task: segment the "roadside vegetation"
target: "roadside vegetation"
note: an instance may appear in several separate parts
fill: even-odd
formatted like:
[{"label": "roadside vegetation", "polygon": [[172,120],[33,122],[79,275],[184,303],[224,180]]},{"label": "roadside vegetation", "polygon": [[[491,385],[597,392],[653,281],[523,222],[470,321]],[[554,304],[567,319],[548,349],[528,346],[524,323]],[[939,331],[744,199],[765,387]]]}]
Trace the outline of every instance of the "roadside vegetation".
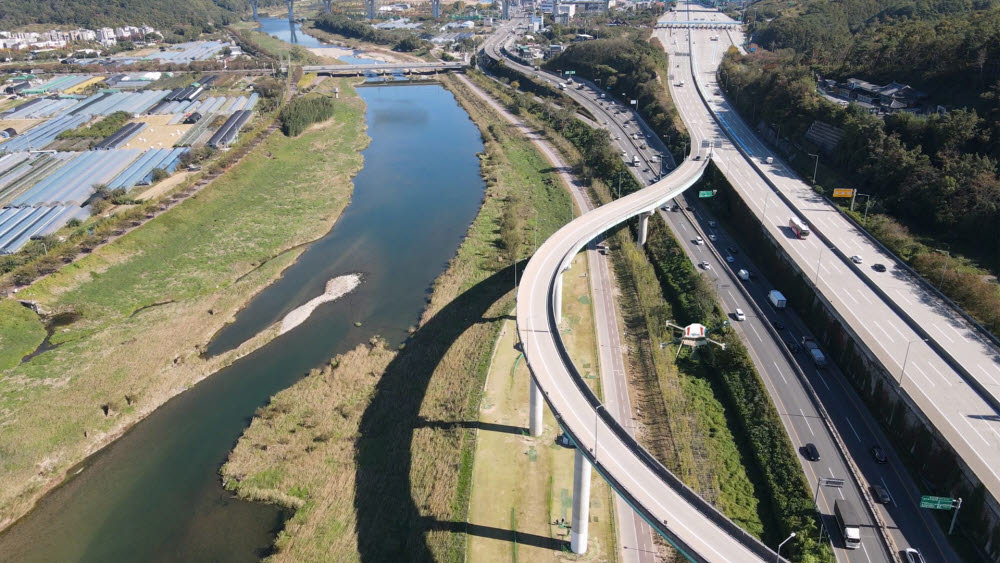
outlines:
[{"label": "roadside vegetation", "polygon": [[[851,187],[871,197],[858,200],[854,215],[872,234],[992,332],[1000,332],[1000,289],[995,280],[1000,268],[1000,78],[993,63],[1000,55],[1000,7],[994,1],[960,8],[944,4],[920,4],[905,0],[889,6],[862,2],[831,3],[808,0],[794,7],[766,0],[755,6],[755,41],[765,48],[745,56],[730,50],[721,67],[720,82],[739,111],[790,156],[789,160],[804,178],[812,177],[816,148],[805,134],[815,122],[839,128],[844,134],[834,150],[821,154],[815,189],[829,196],[834,188]],[[827,100],[817,91],[816,75],[841,81],[854,77],[882,84],[893,82],[906,83],[928,95],[922,102],[946,111],[920,116],[903,111],[880,117],[855,104],[844,107]]]},{"label": "roadside vegetation", "polygon": [[[278,539],[272,560],[463,560],[475,443],[474,429],[492,350],[502,323],[513,304],[513,258],[524,262],[524,242],[508,249],[500,241],[527,241],[537,227],[540,241],[569,219],[568,195],[555,183],[547,162],[460,85],[448,79],[451,89],[482,130],[485,149],[480,156],[486,191],[484,202],[466,237],[446,271],[436,280],[427,310],[408,341],[397,351],[388,351],[380,341],[334,360],[335,369],[311,376],[279,394],[255,418],[221,471],[227,487],[246,497],[272,500],[298,510]],[[531,221],[504,224],[505,209],[516,204]],[[518,235],[502,234],[511,227],[520,231]]]},{"label": "roadside vegetation", "polygon": [[0,371],[16,366],[22,358],[34,351],[42,342],[46,334],[45,328],[35,313],[15,300],[7,299],[0,302]]},{"label": "roadside vegetation", "polygon": [[[256,293],[277,277],[301,253],[301,245],[326,233],[350,199],[352,176],[361,166],[360,150],[366,143],[362,103],[347,81],[325,81],[324,86],[340,85],[341,97],[333,118],[293,139],[272,134],[248,157],[177,206],[20,291],[17,298],[36,303],[43,316],[15,323],[0,322],[0,343],[17,342],[15,356],[36,341],[44,319],[69,316],[79,317],[53,332],[49,350],[16,367],[6,358],[0,381],[0,459],[0,523],[5,524],[24,513],[45,489],[57,483],[68,469],[174,395],[270,339],[277,331],[265,331],[233,352],[209,359],[199,357],[200,348]],[[104,223],[92,223],[95,227],[95,237],[103,235]]]}]

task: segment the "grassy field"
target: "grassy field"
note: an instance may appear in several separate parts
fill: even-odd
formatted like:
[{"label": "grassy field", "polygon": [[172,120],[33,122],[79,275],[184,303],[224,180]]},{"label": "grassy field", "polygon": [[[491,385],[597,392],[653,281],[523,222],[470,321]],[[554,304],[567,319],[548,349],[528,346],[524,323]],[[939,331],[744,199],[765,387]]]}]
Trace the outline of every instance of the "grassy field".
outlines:
[{"label": "grassy field", "polygon": [[[516,561],[562,561],[568,558],[587,561],[615,561],[617,557],[611,490],[599,476],[593,474],[592,481],[588,554],[581,559],[567,554],[570,529],[558,521],[571,522],[574,452],[555,443],[559,429],[549,410],[544,410],[544,433],[536,439],[527,435],[528,399],[528,370],[515,345],[515,324],[508,320],[497,343],[479,415],[479,428],[469,518],[470,527],[492,531],[488,534],[470,534],[467,553],[469,562]],[[562,333],[572,357],[598,393],[596,346],[586,256],[579,254],[566,276]]]},{"label": "grassy field", "polygon": [[[280,536],[271,559],[277,561],[324,560],[464,560],[467,533],[476,533],[466,526],[478,410],[494,341],[513,303],[513,268],[499,244],[504,213],[512,201],[522,202],[537,219],[540,240],[569,219],[568,195],[553,182],[547,161],[455,85],[455,92],[483,132],[485,149],[480,156],[482,173],[487,185],[484,202],[455,257],[435,282],[430,302],[405,348],[392,354],[378,346],[339,357],[330,376],[311,377],[275,396],[270,407],[261,411],[241,438],[221,472],[228,487],[245,497],[271,499],[299,509]],[[316,385],[336,386],[337,390],[316,390]]]},{"label": "grassy field", "polygon": [[[359,150],[366,145],[362,102],[347,82],[327,81],[324,85],[341,87],[341,100],[334,118],[294,139],[273,134],[237,166],[175,208],[17,294],[20,299],[35,301],[46,314],[74,312],[80,319],[57,330],[50,339],[56,348],[0,373],[0,509],[0,523],[8,522],[28,509],[42,491],[62,478],[64,471],[171,397],[272,337],[276,330],[265,331],[233,352],[208,360],[199,357],[200,348],[257,292],[278,276],[301,253],[299,246],[326,233],[350,199],[352,175],[363,165]],[[0,322],[0,342],[5,343],[3,358],[16,357],[38,340],[41,321],[29,318],[17,323]]]},{"label": "grassy field", "polygon": [[46,332],[44,326],[35,313],[15,300],[0,301],[0,370],[5,370],[16,366],[22,358],[33,351],[44,340]]}]

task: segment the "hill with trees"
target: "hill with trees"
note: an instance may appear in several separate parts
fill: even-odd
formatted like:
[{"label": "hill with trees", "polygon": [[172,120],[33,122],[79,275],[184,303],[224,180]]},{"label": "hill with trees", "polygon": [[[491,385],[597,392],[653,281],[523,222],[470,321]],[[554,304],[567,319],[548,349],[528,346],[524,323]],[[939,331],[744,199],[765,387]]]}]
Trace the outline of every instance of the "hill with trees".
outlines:
[{"label": "hill with trees", "polygon": [[93,29],[107,26],[136,25],[147,24],[165,31],[176,25],[191,26],[224,25],[236,20],[250,8],[246,0],[25,0],[4,0],[0,5],[0,29],[6,30],[33,24],[43,24],[77,26]]}]

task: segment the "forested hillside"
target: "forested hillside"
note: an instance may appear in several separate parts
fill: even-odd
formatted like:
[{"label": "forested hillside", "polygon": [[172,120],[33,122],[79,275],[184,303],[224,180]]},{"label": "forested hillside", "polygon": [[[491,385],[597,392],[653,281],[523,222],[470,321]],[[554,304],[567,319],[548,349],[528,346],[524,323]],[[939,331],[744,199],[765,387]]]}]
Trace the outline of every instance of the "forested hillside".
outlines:
[{"label": "forested hillside", "polygon": [[157,28],[167,30],[176,25],[228,24],[250,9],[247,0],[1,0],[0,5],[0,29],[9,29],[32,24],[70,25],[91,28],[111,26],[147,24]]},{"label": "forested hillside", "polygon": [[[819,150],[806,139],[807,129],[817,121],[842,129],[843,138],[833,151],[823,154],[818,182],[827,193],[834,187],[852,187],[872,196],[872,216],[867,228],[991,329],[1000,331],[1000,291],[972,263],[955,257],[965,256],[995,273],[1000,269],[1000,6],[994,0],[941,2],[847,0],[835,3],[824,0],[792,1],[765,0],[748,8],[758,52],[743,57],[731,49],[722,66],[723,88],[744,115],[773,139],[777,136],[801,174],[811,178],[813,161],[807,154]],[[854,104],[845,108],[827,100],[817,92],[816,75],[839,80],[854,77],[880,84],[896,81],[909,84],[927,93],[927,107],[946,107],[946,114],[918,115],[902,112],[877,116]]]},{"label": "forested hillside", "polygon": [[972,102],[961,90],[983,91],[1000,78],[1000,3],[996,0],[957,0],[925,1],[901,0],[886,2],[870,0],[846,0],[839,2],[824,0],[792,1],[765,0],[749,8],[750,27],[754,42],[769,50],[791,48],[818,71],[839,76],[858,75],[875,82],[902,81],[941,95],[960,95],[965,103]]}]

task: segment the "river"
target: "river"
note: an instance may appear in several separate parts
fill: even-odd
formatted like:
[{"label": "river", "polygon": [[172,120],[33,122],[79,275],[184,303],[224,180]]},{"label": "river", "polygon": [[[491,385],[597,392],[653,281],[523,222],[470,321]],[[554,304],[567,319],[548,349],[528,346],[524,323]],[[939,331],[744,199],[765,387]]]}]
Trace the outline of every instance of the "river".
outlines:
[{"label": "river", "polygon": [[[307,48],[330,47],[315,37],[303,32],[299,22],[290,22],[287,18],[265,17],[258,20],[260,26],[258,30],[284,41]],[[340,61],[350,64],[376,64],[381,62],[364,56],[364,51],[354,51],[353,55],[344,55],[337,57]]]},{"label": "river", "polygon": [[0,537],[0,560],[26,562],[85,561],[253,561],[266,553],[286,515],[277,507],[240,501],[222,489],[217,471],[258,407],[329,358],[379,334],[394,342],[402,341],[419,316],[432,283],[453,256],[480,205],[484,191],[476,153],[483,150],[479,132],[451,94],[439,86],[394,86],[358,88],[367,105],[366,118],[371,144],[364,152],[365,166],[356,178],[353,199],[331,231],[309,247],[283,277],[259,294],[212,343],[213,350],[228,348],[278,320],[287,312],[321,293],[327,280],[343,273],[362,272],[363,284],[348,297],[320,306],[305,323],[171,400],[115,442],[86,461],[81,471],[42,499],[36,509]]}]

